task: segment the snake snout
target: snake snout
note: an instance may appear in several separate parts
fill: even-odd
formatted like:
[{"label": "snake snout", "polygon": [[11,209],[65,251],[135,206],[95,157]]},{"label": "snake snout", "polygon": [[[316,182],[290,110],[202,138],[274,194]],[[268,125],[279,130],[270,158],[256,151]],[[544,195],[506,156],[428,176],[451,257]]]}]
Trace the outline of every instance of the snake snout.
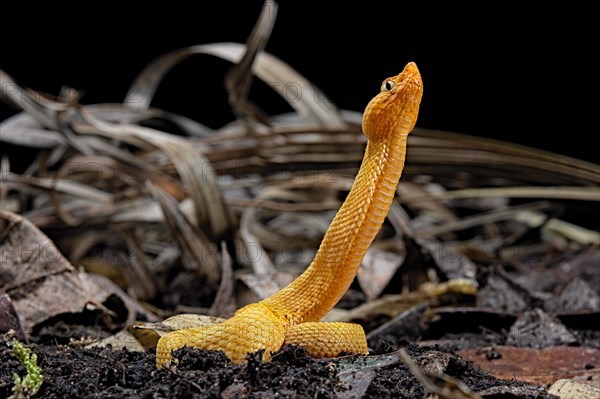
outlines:
[{"label": "snake snout", "polygon": [[423,82],[419,70],[415,62],[409,62],[405,67],[400,76],[402,81],[404,81],[409,85],[415,86],[418,90],[422,90]]}]

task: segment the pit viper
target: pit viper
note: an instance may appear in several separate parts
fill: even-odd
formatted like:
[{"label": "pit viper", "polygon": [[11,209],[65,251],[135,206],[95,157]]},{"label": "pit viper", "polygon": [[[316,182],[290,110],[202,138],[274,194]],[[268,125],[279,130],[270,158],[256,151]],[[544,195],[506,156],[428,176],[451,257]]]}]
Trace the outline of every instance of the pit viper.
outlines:
[{"label": "pit viper", "polygon": [[399,75],[384,80],[379,93],[369,102],[363,114],[362,129],[367,141],[364,157],[351,189],[325,234],[313,261],[300,276],[276,293],[257,303],[250,304],[240,309],[229,319],[207,327],[191,328],[170,332],[159,339],[156,351],[156,364],[159,369],[172,361],[172,351],[186,346],[223,351],[232,362],[237,364],[246,361],[247,355],[263,349],[262,360],[266,361],[286,343],[304,347],[314,357],[335,357],[341,353],[368,354],[367,340],[362,326],[355,323],[319,322],[337,303],[347,290],[355,277],[364,255],[378,233],[391,206],[404,165],[408,135],[413,129],[417,120],[423,89],[421,76],[415,63],[409,62]]}]

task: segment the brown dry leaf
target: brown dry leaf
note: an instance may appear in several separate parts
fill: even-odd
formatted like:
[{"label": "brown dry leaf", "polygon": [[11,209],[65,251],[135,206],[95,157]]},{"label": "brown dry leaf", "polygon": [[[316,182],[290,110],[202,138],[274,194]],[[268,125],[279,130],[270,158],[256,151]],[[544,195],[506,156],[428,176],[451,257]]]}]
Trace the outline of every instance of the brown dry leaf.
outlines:
[{"label": "brown dry leaf", "polygon": [[124,329],[113,335],[88,345],[85,347],[104,347],[111,345],[114,350],[125,348],[134,351],[142,352],[155,347],[160,337],[170,332],[189,328],[206,327],[223,321],[223,319],[217,317],[191,314],[181,314],[166,319],[160,322],[133,322]]},{"label": "brown dry leaf", "polygon": [[364,257],[356,277],[361,288],[366,295],[368,300],[372,300],[376,298],[381,294],[404,261],[406,257],[406,249],[402,240],[396,239],[386,243],[387,248],[394,247],[394,252],[382,248],[382,244],[372,245],[368,250]]},{"label": "brown dry leaf", "polygon": [[552,346],[541,349],[525,348],[518,348],[510,346],[494,346],[494,351],[502,356],[489,361],[486,352],[479,349],[470,349],[459,351],[460,356],[477,364],[489,373],[500,379],[513,379],[538,385],[549,385],[561,378],[570,378],[587,372],[587,365],[595,365],[600,364],[600,349],[564,346]]},{"label": "brown dry leaf", "polygon": [[17,339],[23,342],[27,342],[27,337],[20,319],[9,295],[5,293],[0,288],[0,336],[10,331],[12,331]]},{"label": "brown dry leaf", "polygon": [[109,279],[102,276],[91,273],[86,273],[80,272],[79,277],[88,292],[91,292],[104,301],[109,297],[114,295],[120,300],[127,311],[127,322],[132,322],[139,319],[142,319],[150,321],[155,321],[160,320],[158,316],[147,309],[139,302],[128,295]]},{"label": "brown dry leaf", "polygon": [[224,319],[217,317],[205,315],[191,314],[180,314],[168,318],[160,322],[152,323],[136,324],[135,329],[150,329],[157,332],[161,336],[170,332],[190,328],[205,327],[225,321]]},{"label": "brown dry leaf", "polygon": [[[104,310],[108,314],[112,313],[101,304],[112,295],[116,295],[122,299],[126,296],[112,283],[97,276],[93,277],[78,272],[63,256],[49,239],[35,226],[21,216],[0,210],[0,284],[0,288],[10,295],[19,316],[28,332],[36,325],[58,315],[69,313],[78,313],[89,306]],[[138,315],[144,315],[150,319],[156,318],[133,301],[125,303],[128,308],[127,319],[132,320]]]},{"label": "brown dry leaf", "polygon": [[548,393],[555,395],[562,399],[595,399],[600,398],[600,389],[589,385],[572,380],[566,379],[560,379],[552,384],[552,386],[548,389]]},{"label": "brown dry leaf", "polygon": [[30,331],[33,326],[58,314],[67,313],[76,313],[82,310],[92,299],[88,292],[84,289],[76,271],[62,255],[46,236],[27,220],[18,215],[6,212],[1,212],[0,217],[6,228],[0,231],[0,285],[13,299],[15,307],[25,326],[26,330]]},{"label": "brown dry leaf", "polygon": [[549,347],[556,345],[575,345],[578,341],[576,336],[556,318],[548,314],[538,307],[532,310],[527,310],[521,313],[508,332],[506,340],[506,345],[525,346],[535,348]]},{"label": "brown dry leaf", "polygon": [[156,347],[159,337],[153,330],[148,330],[142,329],[138,330],[134,328],[141,322],[135,322],[113,335],[110,336],[93,343],[85,345],[86,348],[101,347],[106,347],[110,345],[114,350],[126,349],[131,351],[144,352],[151,348]]}]

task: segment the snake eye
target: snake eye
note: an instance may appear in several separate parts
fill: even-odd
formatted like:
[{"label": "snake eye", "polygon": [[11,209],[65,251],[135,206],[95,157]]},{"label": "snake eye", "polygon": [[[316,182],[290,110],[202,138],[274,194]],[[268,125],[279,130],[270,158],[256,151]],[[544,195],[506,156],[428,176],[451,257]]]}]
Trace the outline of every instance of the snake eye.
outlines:
[{"label": "snake eye", "polygon": [[386,81],[382,84],[381,90],[386,92],[391,90],[394,87],[395,83],[394,81],[390,80]]}]

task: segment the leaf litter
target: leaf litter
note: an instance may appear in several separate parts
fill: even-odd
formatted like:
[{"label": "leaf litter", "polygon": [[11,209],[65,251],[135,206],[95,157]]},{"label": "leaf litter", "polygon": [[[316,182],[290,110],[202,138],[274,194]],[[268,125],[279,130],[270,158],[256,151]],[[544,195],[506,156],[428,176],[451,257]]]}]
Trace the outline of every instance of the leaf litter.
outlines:
[{"label": "leaf litter", "polygon": [[[327,97],[286,63],[263,51],[275,20],[276,3],[268,2],[246,44],[216,43],[193,46],[168,53],[149,64],[134,81],[123,104],[80,104],[78,92],[67,89],[53,97],[22,87],[2,70],[0,97],[23,111],[0,123],[0,142],[35,150],[35,161],[21,173],[11,171],[11,154],[4,154],[1,162],[0,223],[0,397],[9,396],[13,372],[23,371],[8,347],[12,336],[28,343],[38,355],[44,376],[41,397],[360,397],[424,398],[430,395],[446,398],[551,398],[549,391],[565,390],[565,380],[596,391],[600,386],[600,279],[599,165],[505,142],[418,128],[410,135],[406,166],[391,212],[348,293],[325,320],[360,322],[367,332],[371,355],[365,358],[347,356],[326,360],[312,359],[299,348],[285,347],[264,365],[254,353],[246,365],[232,366],[222,354],[187,348],[175,352],[182,362],[175,370],[155,370],[153,348],[160,333],[215,320],[202,315],[228,317],[240,306],[261,299],[285,285],[307,266],[331,220],[351,186],[367,142],[360,131],[361,113],[339,109],[330,101],[314,101],[306,95],[289,102],[294,113],[268,116],[247,96],[254,77],[262,80],[277,91],[282,82],[297,82],[299,89]],[[225,84],[236,121],[214,130],[195,120],[151,107],[152,98],[166,73],[193,54],[208,54],[232,62]],[[157,119],[170,123],[176,133],[155,129]]]}]

